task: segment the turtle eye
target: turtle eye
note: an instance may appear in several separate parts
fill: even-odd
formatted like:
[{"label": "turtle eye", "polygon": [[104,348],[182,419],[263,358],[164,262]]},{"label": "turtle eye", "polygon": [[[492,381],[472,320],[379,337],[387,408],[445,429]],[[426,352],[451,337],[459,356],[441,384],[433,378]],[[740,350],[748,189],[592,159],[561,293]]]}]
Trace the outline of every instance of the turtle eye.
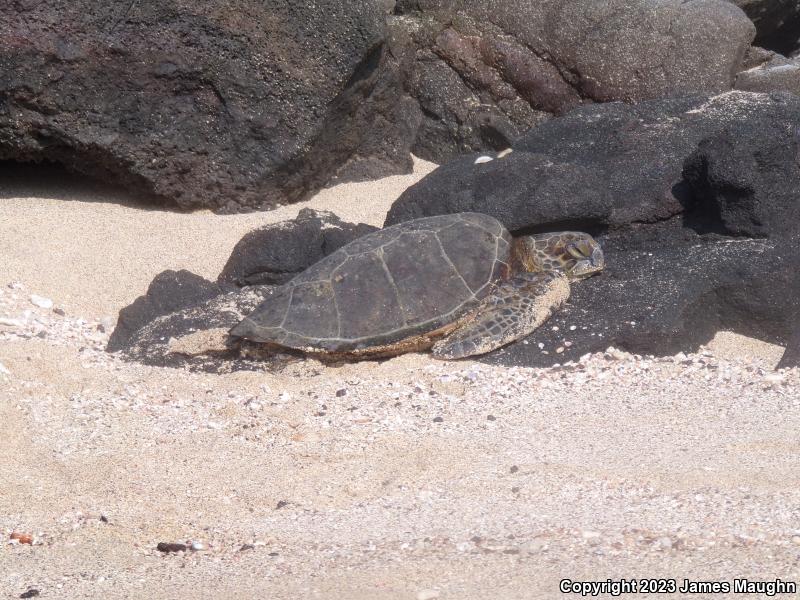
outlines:
[{"label": "turtle eye", "polygon": [[588,248],[588,244],[583,241],[579,241],[575,242],[571,242],[566,245],[566,249],[569,254],[574,258],[578,260],[583,260],[589,258],[591,254],[591,250]]}]

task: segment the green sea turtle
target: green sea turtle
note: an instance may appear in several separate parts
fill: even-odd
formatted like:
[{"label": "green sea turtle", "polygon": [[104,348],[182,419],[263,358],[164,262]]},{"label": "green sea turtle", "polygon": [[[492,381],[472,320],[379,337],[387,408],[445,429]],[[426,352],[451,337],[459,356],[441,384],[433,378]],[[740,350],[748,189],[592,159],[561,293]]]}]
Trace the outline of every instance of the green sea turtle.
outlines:
[{"label": "green sea turtle", "polygon": [[512,237],[502,224],[486,214],[460,213],[416,219],[401,223],[354,240],[312,266],[281,287],[229,332],[233,336],[275,347],[289,348],[312,354],[346,358],[388,356],[431,348],[436,358],[453,359],[486,353],[530,333],[569,297],[570,281],[582,279],[603,270],[605,260],[600,246],[588,233],[562,232]]}]

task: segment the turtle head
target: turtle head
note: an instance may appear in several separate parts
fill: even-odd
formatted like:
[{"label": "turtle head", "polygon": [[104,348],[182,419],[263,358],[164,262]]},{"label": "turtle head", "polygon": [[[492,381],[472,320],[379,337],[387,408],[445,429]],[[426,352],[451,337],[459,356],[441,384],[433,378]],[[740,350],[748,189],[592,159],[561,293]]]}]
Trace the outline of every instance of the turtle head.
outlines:
[{"label": "turtle head", "polygon": [[580,232],[558,232],[517,237],[514,249],[515,258],[519,268],[532,272],[547,272],[558,271],[563,273],[571,280],[580,280],[600,272],[605,266],[604,254],[598,242],[588,234]]}]

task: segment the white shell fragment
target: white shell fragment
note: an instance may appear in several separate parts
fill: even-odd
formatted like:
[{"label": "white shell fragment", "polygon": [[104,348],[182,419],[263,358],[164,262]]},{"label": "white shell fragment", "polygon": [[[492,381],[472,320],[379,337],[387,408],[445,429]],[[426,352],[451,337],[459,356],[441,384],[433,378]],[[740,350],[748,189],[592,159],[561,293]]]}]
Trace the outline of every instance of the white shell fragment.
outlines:
[{"label": "white shell fragment", "polygon": [[489,162],[493,160],[494,160],[491,156],[483,155],[475,159],[474,164],[480,164]]},{"label": "white shell fragment", "polygon": [[30,298],[31,303],[38,307],[45,309],[51,309],[53,306],[53,302],[51,299],[40,296],[33,294]]}]

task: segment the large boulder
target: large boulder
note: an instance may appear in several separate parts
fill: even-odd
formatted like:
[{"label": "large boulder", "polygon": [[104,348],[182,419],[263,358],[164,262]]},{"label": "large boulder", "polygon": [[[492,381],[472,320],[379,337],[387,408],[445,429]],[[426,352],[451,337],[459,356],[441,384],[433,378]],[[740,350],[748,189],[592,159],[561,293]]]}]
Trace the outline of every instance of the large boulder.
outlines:
[{"label": "large boulder", "polygon": [[296,219],[262,227],[246,234],[236,245],[218,278],[218,283],[226,288],[254,285],[279,285],[287,282],[306,268],[356,238],[378,229],[365,224],[356,225],[343,222],[334,214],[327,212],[319,212],[309,209],[302,209]]},{"label": "large boulder", "polygon": [[[510,155],[475,164],[475,155],[459,159],[438,169],[400,198],[388,217],[389,224],[418,216],[473,210],[494,215],[516,233],[579,227],[595,234],[606,252],[606,271],[576,284],[568,304],[531,336],[480,359],[492,363],[542,367],[579,358],[582,354],[615,346],[635,353],[661,355],[693,350],[723,328],[791,347],[782,365],[796,361],[797,321],[800,310],[800,279],[793,250],[800,244],[800,136],[800,99],[788,94],[771,95],[733,92],[722,95],[671,99],[630,106],[618,103],[583,107],[544,124],[519,140]],[[270,287],[252,285],[158,318],[137,330],[124,349],[129,357],[154,364],[186,365],[207,370],[266,367],[228,343],[225,331],[272,291]],[[305,212],[300,219],[284,226],[286,255],[297,253],[294,262],[280,263],[280,252],[267,260],[301,270],[313,256],[296,250],[291,237],[319,231],[314,223],[333,219]],[[358,227],[336,222],[334,229],[346,236],[357,235]],[[239,273],[274,273],[248,267]],[[226,279],[247,283],[248,274]],[[230,264],[250,264],[243,255]],[[239,250],[252,252],[252,244],[243,243]]]},{"label": "large boulder", "polygon": [[755,24],[757,29],[756,44],[787,55],[800,49],[800,4],[795,0],[730,0],[745,11]]},{"label": "large boulder", "polygon": [[718,96],[660,100],[632,106],[617,104],[582,107],[536,128],[515,142],[512,154],[476,165],[475,154],[442,166],[406,192],[389,211],[387,225],[422,216],[470,210],[492,214],[518,233],[571,228],[585,229],[595,234],[606,251],[607,267],[602,274],[575,285],[567,306],[527,339],[484,357],[487,362],[540,366],[577,359],[584,353],[614,346],[636,353],[660,355],[695,349],[722,328],[789,346],[783,366],[796,362],[797,335],[790,339],[800,313],[800,281],[792,252],[800,240],[800,100],[792,95],[733,92]]},{"label": "large boulder", "polygon": [[116,326],[109,339],[106,350],[113,352],[126,348],[138,331],[156,319],[182,310],[202,304],[222,293],[222,289],[216,284],[186,270],[177,271],[167,270],[156,276],[149,286],[147,292],[138,298],[130,305],[120,311]]},{"label": "large boulder", "polygon": [[[705,199],[706,203],[728,204],[719,210],[760,212],[766,206],[775,219],[789,226],[795,214],[793,195],[798,140],[795,132],[800,119],[800,99],[788,94],[761,94],[730,92],[721,95],[655,100],[632,105],[617,103],[584,106],[535,128],[514,143],[511,155],[475,165],[476,155],[463,156],[434,171],[402,194],[388,213],[386,225],[424,216],[465,211],[482,212],[496,217],[513,231],[530,231],[569,227],[598,231],[662,221],[683,213],[690,222],[697,216],[691,208],[698,200],[690,183],[696,188],[703,183],[683,176],[684,163],[706,139],[706,153],[726,141],[732,151],[725,156],[752,176],[747,193],[749,200],[734,206],[720,194]],[[728,220],[719,225],[729,234],[740,235],[740,225]],[[715,178],[725,169],[716,158]]]},{"label": "large boulder", "polygon": [[404,57],[406,89],[419,103],[423,113],[422,125],[413,149],[421,157],[437,161],[471,150],[500,149],[528,128],[585,102],[634,101],[692,93],[713,93],[730,89],[755,32],[754,26],[740,9],[722,0],[683,0],[540,1],[432,0],[398,0],[390,26],[389,45],[394,56]]},{"label": "large boulder", "polygon": [[606,269],[600,275],[574,285],[568,303],[543,326],[526,339],[487,355],[483,360],[493,364],[544,366],[578,360],[584,353],[603,351],[612,346],[632,353],[661,356],[696,350],[721,330],[732,331],[778,344],[786,344],[792,331],[800,293],[795,276],[795,261],[786,253],[786,241],[743,238],[737,240],[713,234],[701,235],[674,222],[644,226],[641,230],[619,231],[598,236],[606,255]]},{"label": "large boulder", "polygon": [[363,109],[365,97],[384,107],[402,92],[394,72],[375,73],[383,48],[385,19],[389,6],[384,0],[322,0],[312,3],[283,0],[242,0],[221,4],[210,0],[106,3],[89,0],[16,0],[0,4],[0,160],[59,162],[79,173],[116,182],[182,208],[207,207],[225,211],[272,206],[304,197],[337,176],[351,179],[411,170],[409,151],[415,125],[408,104],[373,114]]}]

